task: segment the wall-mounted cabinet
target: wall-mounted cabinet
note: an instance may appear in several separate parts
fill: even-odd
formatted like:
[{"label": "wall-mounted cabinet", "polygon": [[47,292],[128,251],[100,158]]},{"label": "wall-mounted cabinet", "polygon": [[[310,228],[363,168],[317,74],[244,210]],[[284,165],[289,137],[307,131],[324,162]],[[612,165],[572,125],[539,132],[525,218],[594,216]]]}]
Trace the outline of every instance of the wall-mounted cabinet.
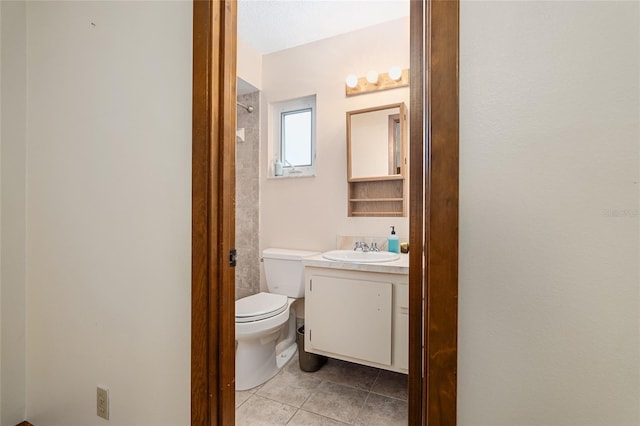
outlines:
[{"label": "wall-mounted cabinet", "polygon": [[406,216],[407,189],[406,109],[404,102],[347,112],[347,154],[349,195],[348,204],[348,216]]}]

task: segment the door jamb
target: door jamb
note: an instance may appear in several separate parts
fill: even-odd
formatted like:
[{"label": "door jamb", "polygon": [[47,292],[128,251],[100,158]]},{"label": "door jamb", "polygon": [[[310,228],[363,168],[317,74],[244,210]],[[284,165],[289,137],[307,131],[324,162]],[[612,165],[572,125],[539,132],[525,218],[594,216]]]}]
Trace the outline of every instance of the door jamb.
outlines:
[{"label": "door jamb", "polygon": [[[411,167],[424,171],[424,176],[413,175],[415,190],[424,195],[423,205],[413,205],[412,213],[420,217],[410,221],[411,246],[424,248],[410,258],[410,282],[422,282],[423,305],[421,310],[423,321],[413,322],[422,326],[422,371],[426,372],[422,385],[422,425],[456,425],[457,416],[457,356],[458,268],[459,164],[459,0],[433,0],[425,2],[418,1],[424,8],[424,55],[426,64],[422,71],[426,103],[421,105],[413,98],[412,106],[420,115],[411,117],[412,123],[412,138],[426,135],[422,140],[412,141]],[[417,184],[415,180],[422,181],[422,192]]]},{"label": "door jamb", "polygon": [[235,271],[229,261],[229,256],[235,244],[235,131],[236,123],[236,1],[194,0],[193,5],[193,80],[192,121],[192,272],[191,355],[191,425],[233,425],[235,421],[235,337],[234,290]]}]

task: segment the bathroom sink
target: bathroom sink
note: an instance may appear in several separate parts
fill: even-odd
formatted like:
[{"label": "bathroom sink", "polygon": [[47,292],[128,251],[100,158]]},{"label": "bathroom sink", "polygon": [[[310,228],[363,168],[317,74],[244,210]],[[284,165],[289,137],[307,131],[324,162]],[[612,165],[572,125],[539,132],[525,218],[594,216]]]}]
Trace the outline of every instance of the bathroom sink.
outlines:
[{"label": "bathroom sink", "polygon": [[323,258],[330,260],[336,261],[360,263],[366,263],[387,262],[397,260],[400,258],[399,254],[383,251],[377,252],[371,251],[367,252],[348,250],[333,250],[322,254]]}]

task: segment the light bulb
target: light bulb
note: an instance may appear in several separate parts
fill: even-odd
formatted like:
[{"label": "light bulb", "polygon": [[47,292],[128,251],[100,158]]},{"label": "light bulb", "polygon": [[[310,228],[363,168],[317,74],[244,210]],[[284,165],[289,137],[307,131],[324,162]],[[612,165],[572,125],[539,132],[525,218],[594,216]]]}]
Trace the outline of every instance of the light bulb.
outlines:
[{"label": "light bulb", "polygon": [[373,84],[377,84],[378,80],[378,72],[374,70],[369,70],[371,71],[368,71],[366,78],[369,83]]},{"label": "light bulb", "polygon": [[350,88],[354,88],[357,86],[358,82],[358,77],[354,74],[349,74],[346,78],[346,85]]},{"label": "light bulb", "polygon": [[389,73],[389,76],[392,80],[397,81],[401,79],[402,75],[402,71],[400,67],[396,66],[392,66],[389,70],[388,75]]}]

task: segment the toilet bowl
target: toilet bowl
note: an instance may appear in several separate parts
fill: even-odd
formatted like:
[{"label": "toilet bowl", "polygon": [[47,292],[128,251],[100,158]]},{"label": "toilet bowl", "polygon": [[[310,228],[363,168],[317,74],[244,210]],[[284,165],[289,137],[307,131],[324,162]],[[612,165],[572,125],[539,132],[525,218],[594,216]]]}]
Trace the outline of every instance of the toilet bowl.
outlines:
[{"label": "toilet bowl", "polygon": [[[241,303],[236,303],[236,390],[244,390],[253,388],[267,381],[277,373],[296,352],[295,335],[290,331],[292,327],[295,333],[295,312],[290,308],[295,299],[280,295],[275,295],[268,293],[258,293],[258,294],[241,299],[237,302],[251,302],[252,305],[261,306],[262,313],[254,312],[256,316],[249,316],[245,306]],[[238,312],[244,315],[238,318]],[[281,348],[276,348],[277,343]]]},{"label": "toilet bowl", "polygon": [[273,377],[296,354],[296,316],[292,304],[299,298],[304,296],[304,268],[301,261],[304,257],[319,254],[314,252],[284,249],[264,249],[263,254],[266,281],[270,292],[261,292],[235,301],[236,313],[235,323],[236,343],[236,390],[246,390],[258,386]]}]

